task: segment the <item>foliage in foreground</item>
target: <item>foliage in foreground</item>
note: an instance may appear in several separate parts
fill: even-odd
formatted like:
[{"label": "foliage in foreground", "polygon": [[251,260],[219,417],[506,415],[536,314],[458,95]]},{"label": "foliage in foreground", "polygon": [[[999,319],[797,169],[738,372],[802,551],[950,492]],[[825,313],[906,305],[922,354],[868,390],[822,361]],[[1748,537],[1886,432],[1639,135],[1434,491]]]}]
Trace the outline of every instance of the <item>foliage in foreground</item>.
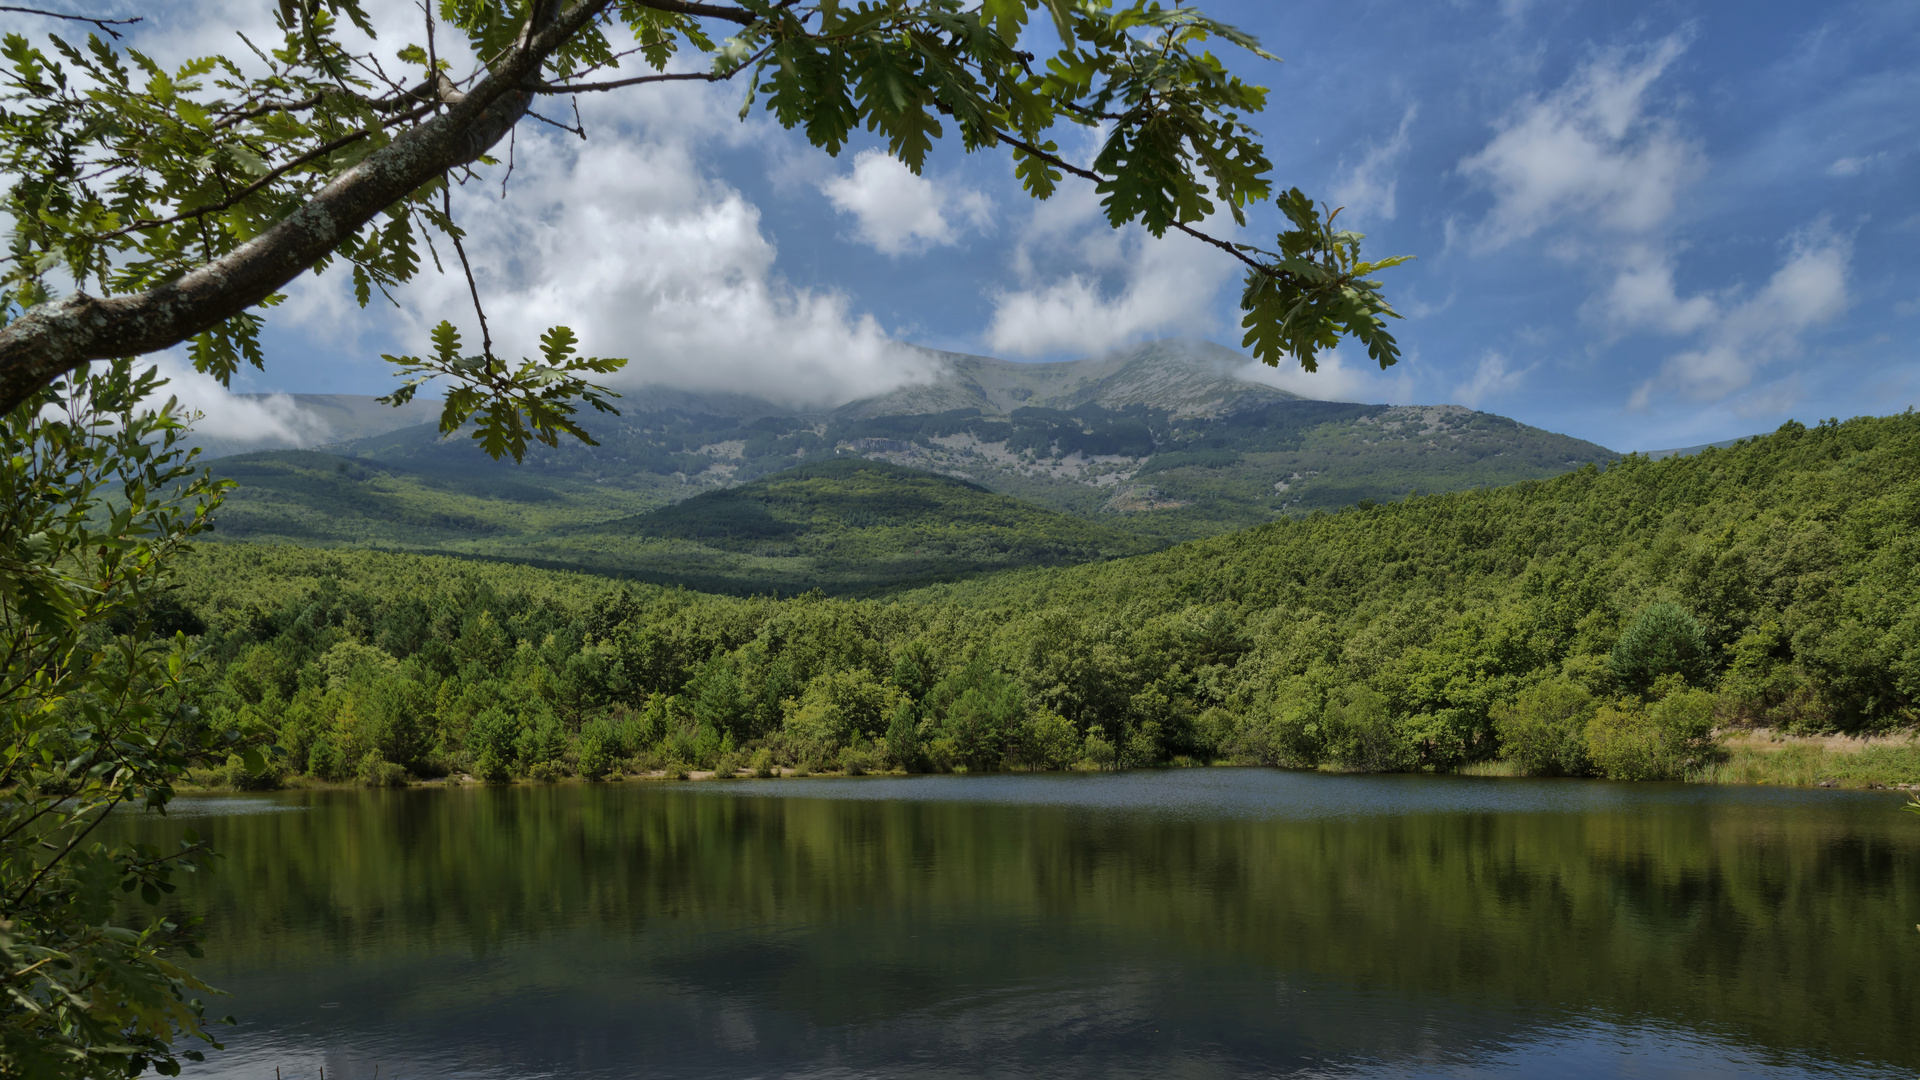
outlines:
[{"label": "foliage in foreground", "polygon": [[[467,426],[490,456],[521,458],[531,441],[555,445],[563,433],[591,441],[574,416],[580,402],[608,412],[610,391],[588,379],[618,369],[624,360],[583,356],[569,327],[550,327],[533,358],[516,362],[496,353],[449,189],[481,165],[541,96],[647,92],[663,79],[744,82],[743,121],[757,105],[830,156],[849,148],[861,127],[916,176],[949,130],[967,152],[1007,150],[1024,191],[1048,199],[1069,174],[1093,184],[1109,225],[1190,233],[1244,266],[1243,342],[1259,360],[1316,369],[1318,354],[1350,336],[1384,369],[1400,357],[1376,274],[1407,258],[1363,259],[1360,234],[1334,226],[1338,210],[1276,185],[1252,116],[1264,110],[1268,92],[1230,72],[1212,46],[1275,61],[1252,37],[1193,8],[1150,0],[925,0],[844,6],[836,0],[691,4],[642,0],[421,5],[421,22],[380,41],[361,0],[278,5],[275,36],[242,43],[251,57],[195,56],[168,71],[142,50],[121,47],[111,22],[67,15],[100,30],[83,41],[9,33],[0,47],[0,164],[12,255],[0,277],[0,310],[19,313],[0,329],[0,411],[11,411],[59,375],[96,361],[187,345],[196,368],[226,383],[242,362],[263,366],[262,316],[304,272],[343,265],[361,306],[414,278],[427,263],[447,273],[435,235],[446,240],[472,287],[477,343],[442,318],[424,356],[386,356],[406,378],[390,399],[402,405],[429,379],[447,380],[440,429],[448,435]],[[1266,248],[1201,232],[1217,214],[1245,228],[1247,204],[1271,198],[1289,224]],[[1084,166],[1061,157],[1060,135],[1097,128],[1101,149]],[[1019,46],[1054,45],[1044,59]]]},{"label": "foliage in foreground", "polygon": [[1741,723],[1799,731],[1875,731],[1914,725],[1920,688],[1920,417],[1908,415],[1784,429],[1735,448],[1654,463],[1640,457],[1550,480],[1311,517],[1095,566],[1014,572],[876,601],[733,599],[518,568],[391,554],[224,546],[195,554],[182,598],[206,623],[220,682],[203,703],[219,725],[278,724],[291,767],[334,780],[374,775],[384,761],[423,775],[464,768],[492,778],[779,762],[814,768],[1032,768],[1215,759],[1373,770],[1447,770],[1506,756],[1528,771],[1643,779],[1689,775],[1716,758],[1714,730]]},{"label": "foliage in foreground", "polygon": [[123,894],[136,893],[150,906],[173,890],[172,873],[192,869],[202,847],[191,833],[171,847],[102,844],[94,832],[117,806],[164,809],[189,762],[208,753],[218,740],[182,697],[182,682],[196,662],[183,631],[202,627],[169,621],[167,560],[205,523],[220,487],[194,472],[176,441],[184,429],[172,401],[157,412],[141,404],[156,385],[153,371],[138,378],[124,362],[59,384],[0,423],[0,770],[0,1075],[42,1078],[127,1076],[149,1068],[177,1074],[177,1058],[199,1060],[199,1051],[176,1052],[173,1043],[184,1035],[212,1043],[198,997],[209,988],[174,962],[178,954],[198,955],[190,930],[155,914],[132,926],[116,925]]}]

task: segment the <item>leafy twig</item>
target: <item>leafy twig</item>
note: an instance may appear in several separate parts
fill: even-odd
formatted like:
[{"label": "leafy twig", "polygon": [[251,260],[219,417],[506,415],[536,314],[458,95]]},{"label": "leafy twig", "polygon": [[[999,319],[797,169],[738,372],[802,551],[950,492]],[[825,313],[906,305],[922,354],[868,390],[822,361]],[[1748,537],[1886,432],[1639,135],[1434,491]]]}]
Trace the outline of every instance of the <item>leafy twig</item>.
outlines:
[{"label": "leafy twig", "polygon": [[112,19],[61,13],[36,8],[8,5],[0,5],[0,12],[7,12],[27,14],[57,19],[89,23],[117,40],[123,36],[112,27],[135,24],[143,21],[144,17],[136,17]]}]

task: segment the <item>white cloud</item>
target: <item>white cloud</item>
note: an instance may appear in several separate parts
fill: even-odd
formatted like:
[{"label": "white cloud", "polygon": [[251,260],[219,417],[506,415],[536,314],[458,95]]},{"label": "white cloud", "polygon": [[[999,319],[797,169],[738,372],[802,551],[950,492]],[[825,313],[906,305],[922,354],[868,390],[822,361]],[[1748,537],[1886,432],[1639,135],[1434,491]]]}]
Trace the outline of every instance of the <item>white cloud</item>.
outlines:
[{"label": "white cloud", "polygon": [[[1737,287],[1683,294],[1675,280],[1681,232],[1672,223],[1679,194],[1706,169],[1705,155],[1653,101],[1653,88],[1688,46],[1685,31],[1635,50],[1614,49],[1595,57],[1549,95],[1524,99],[1483,149],[1462,161],[1459,170],[1494,194],[1494,206],[1469,236],[1475,247],[1489,251],[1552,229],[1540,248],[1551,257],[1592,265],[1604,282],[1582,307],[1582,315],[1613,337],[1644,331],[1688,341],[1628,397],[1630,409],[1647,409],[1658,399],[1727,403],[1730,408],[1773,409],[1799,385],[1790,379],[1753,388],[1769,365],[1799,353],[1806,332],[1846,309],[1849,246],[1821,224],[1790,240],[1787,258],[1765,287],[1751,294]],[[1465,400],[1501,392],[1512,377],[1503,359],[1491,354],[1456,392]],[[1865,159],[1842,159],[1831,171],[1841,175],[1865,167]]]},{"label": "white cloud", "polygon": [[[1034,356],[1056,353],[1095,355],[1146,337],[1182,332],[1207,333],[1217,326],[1219,289],[1238,274],[1232,261],[1202,242],[1171,230],[1158,240],[1138,226],[1110,227],[1093,184],[1071,183],[1048,200],[1031,205],[1009,262],[1018,287],[997,289],[991,295],[995,313],[983,337],[986,349],[1002,354]],[[1105,128],[1087,130],[1081,146],[1067,150],[1067,157],[1090,162],[1105,138]],[[1221,214],[1198,225],[1217,236],[1232,228],[1230,219]]]},{"label": "white cloud", "polygon": [[[1174,232],[1156,240],[1136,228],[1101,238],[1110,242],[1093,244],[1093,266],[1120,264],[1110,275],[1079,271],[1019,290],[1004,290],[993,295],[994,316],[985,336],[988,347],[1000,353],[1028,356],[1064,351],[1092,356],[1149,334],[1206,329],[1215,321],[1215,300],[1219,287],[1235,272],[1232,263],[1211,246]],[[1117,287],[1106,285],[1101,277],[1120,277]]]},{"label": "white cloud", "polygon": [[321,418],[303,409],[287,394],[255,395],[235,395],[210,375],[198,372],[174,350],[151,357],[151,363],[168,382],[159,393],[176,397],[187,410],[201,414],[192,424],[193,434],[199,438],[268,446],[303,447],[326,442],[332,437],[332,430]]},{"label": "white cloud", "polygon": [[1600,318],[1617,331],[1648,328],[1671,334],[1689,334],[1709,324],[1719,317],[1718,307],[1710,297],[1698,295],[1683,300],[1676,293],[1671,258],[1651,245],[1630,245],[1620,259],[1624,264],[1605,293],[1589,302],[1588,314]]},{"label": "white cloud", "polygon": [[1817,226],[1796,238],[1783,265],[1760,291],[1743,300],[1731,298],[1721,305],[1697,296],[1684,304],[1707,303],[1712,314],[1701,321],[1697,346],[1670,357],[1658,375],[1640,385],[1629,400],[1632,409],[1648,408],[1657,392],[1673,390],[1693,400],[1719,400],[1745,389],[1768,364],[1799,353],[1804,332],[1841,314],[1849,304],[1847,276],[1851,245]]},{"label": "white cloud", "polygon": [[[832,404],[932,377],[925,360],[891,342],[872,316],[856,312],[843,294],[793,287],[776,272],[776,248],[760,230],[760,211],[729,185],[704,177],[690,143],[716,125],[699,114],[724,107],[709,92],[681,96],[643,95],[588,112],[589,130],[603,128],[603,136],[585,142],[522,129],[516,171],[504,201],[495,190],[465,190],[456,201],[498,351],[510,357],[527,354],[550,324],[568,324],[581,336],[583,353],[629,358],[629,367],[611,380],[617,388],[662,384],[688,389],[730,391],[801,403]],[[425,275],[409,308],[422,321],[410,334],[423,341],[426,325],[448,316],[477,344],[464,280],[454,266],[447,276]]]},{"label": "white cloud", "polygon": [[991,224],[992,201],[976,190],[958,190],[913,173],[887,153],[867,149],[855,156],[852,173],[831,178],[818,185],[838,211],[856,217],[858,238],[884,254],[895,256],[922,252],[931,247],[955,245],[967,228],[985,231]]},{"label": "white cloud", "polygon": [[1453,401],[1471,408],[1476,408],[1489,399],[1507,394],[1518,388],[1530,368],[1517,370],[1510,368],[1508,359],[1500,353],[1489,351],[1480,360],[1471,379],[1456,386],[1453,391]]},{"label": "white cloud", "polygon": [[1415,379],[1407,366],[1413,359],[1406,356],[1395,368],[1384,371],[1361,351],[1357,364],[1349,365],[1339,349],[1319,354],[1317,371],[1309,373],[1290,360],[1275,368],[1258,362],[1250,363],[1238,373],[1240,379],[1275,387],[1315,400],[1400,404],[1415,404]]},{"label": "white cloud", "polygon": [[[873,319],[839,293],[794,287],[779,275],[775,246],[761,230],[759,210],[738,191],[709,177],[699,150],[709,146],[780,146],[779,128],[763,117],[739,122],[737,87],[667,84],[639,93],[590,96],[579,102],[589,138],[585,143],[530,120],[518,126],[512,176],[502,199],[498,170],[454,196],[498,353],[510,358],[531,354],[546,327],[565,323],[581,335],[584,352],[630,358],[629,367],[609,380],[621,390],[659,383],[688,389],[734,391],[795,402],[831,404],[931,377],[918,353],[896,347]],[[445,276],[427,261],[396,312],[379,297],[364,312],[351,300],[345,273],[301,276],[274,317],[304,335],[342,347],[394,337],[405,352],[424,349],[427,326],[449,317],[476,350],[480,339],[465,280],[445,238],[435,237]],[[147,22],[139,44],[171,62],[211,50],[235,54],[234,28],[271,40],[271,8],[250,0],[206,0]],[[412,5],[373,5],[383,55],[419,34],[420,11]],[[207,411],[210,424],[264,423],[281,403],[229,396]],[[946,209],[950,229],[979,221],[978,202],[962,193]],[[300,414],[280,415],[295,444]]]},{"label": "white cloud", "polygon": [[1394,171],[1410,147],[1410,128],[1418,113],[1418,105],[1407,107],[1393,137],[1386,142],[1369,148],[1362,158],[1335,181],[1333,192],[1336,205],[1345,206],[1347,214],[1363,219],[1393,220],[1396,215],[1397,176]]},{"label": "white cloud", "polygon": [[1675,34],[1652,46],[1635,64],[1624,50],[1612,50],[1586,64],[1552,95],[1527,100],[1516,108],[1485,148],[1460,162],[1460,171],[1491,191],[1496,201],[1475,235],[1480,247],[1491,249],[1519,240],[1568,217],[1622,232],[1641,233],[1655,228],[1671,215],[1678,191],[1703,168],[1699,147],[1682,136],[1672,120],[1648,115],[1648,90],[1687,47],[1686,34]]},{"label": "white cloud", "polygon": [[1826,170],[1828,175],[1836,177],[1851,177],[1859,174],[1885,156],[1884,151],[1870,155],[1841,157],[1833,162]]}]

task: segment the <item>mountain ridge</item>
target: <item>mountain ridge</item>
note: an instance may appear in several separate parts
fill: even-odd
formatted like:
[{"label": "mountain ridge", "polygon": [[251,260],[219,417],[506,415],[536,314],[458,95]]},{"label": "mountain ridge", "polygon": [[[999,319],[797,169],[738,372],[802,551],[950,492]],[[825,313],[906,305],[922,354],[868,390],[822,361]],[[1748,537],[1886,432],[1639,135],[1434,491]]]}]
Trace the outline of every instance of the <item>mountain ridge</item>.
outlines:
[{"label": "mountain ridge", "polygon": [[[928,360],[935,379],[827,406],[794,406],[743,392],[693,391],[652,383],[624,392],[623,412],[684,412],[753,421],[770,416],[863,419],[886,415],[924,415],[977,407],[984,415],[1004,416],[1024,406],[1068,410],[1091,403],[1115,410],[1137,405],[1164,409],[1178,417],[1216,415],[1252,404],[1309,398],[1238,377],[1253,361],[1233,350],[1199,339],[1166,339],[1079,360],[1030,363],[910,346]],[[289,400],[328,434],[315,441],[287,434],[250,441],[223,436],[197,439],[208,459],[266,450],[329,447],[437,421],[439,401],[421,398],[395,410],[370,394],[236,394],[246,401]]]},{"label": "mountain ridge", "polygon": [[957,479],[1156,544],[1200,537],[1364,502],[1543,478],[1617,457],[1606,448],[1458,406],[1396,406],[1308,400],[1238,378],[1245,360],[1226,348],[1157,342],[1092,360],[1039,366],[949,355],[940,384],[861,399],[827,411],[790,412],[748,394],[714,398],[680,391],[617,415],[586,418],[599,445],[535,446],[522,464],[490,461],[463,438],[443,439],[430,423],[307,450],[279,450],[218,459],[215,470],[240,482],[221,512],[221,533],[228,539],[384,547],[532,560],[629,574],[645,570],[634,544],[593,555],[600,525],[802,466],[834,460],[865,459]]},{"label": "mountain ridge", "polygon": [[922,415],[975,407],[990,415],[1007,415],[1021,407],[1044,407],[1067,411],[1090,403],[1114,410],[1138,405],[1164,409],[1177,417],[1212,415],[1252,402],[1302,400],[1301,396],[1238,377],[1251,362],[1246,356],[1200,339],[1165,339],[1129,349],[1071,361],[1027,363],[975,355],[923,350],[933,357],[943,378],[933,383],[910,385],[882,394],[845,403],[832,411],[835,415],[858,419],[887,415]]}]

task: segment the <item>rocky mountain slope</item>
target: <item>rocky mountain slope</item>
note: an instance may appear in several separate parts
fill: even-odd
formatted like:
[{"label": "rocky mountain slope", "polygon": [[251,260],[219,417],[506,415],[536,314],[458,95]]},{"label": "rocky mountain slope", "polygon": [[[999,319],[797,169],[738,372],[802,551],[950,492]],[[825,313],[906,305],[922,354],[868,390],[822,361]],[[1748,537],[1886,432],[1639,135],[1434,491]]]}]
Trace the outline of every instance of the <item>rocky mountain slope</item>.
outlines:
[{"label": "rocky mountain slope", "polygon": [[1005,415],[1025,406],[1069,411],[1089,404],[1116,411],[1139,405],[1181,417],[1207,416],[1273,401],[1300,400],[1299,396],[1238,377],[1250,362],[1246,356],[1207,341],[1172,338],[1094,358],[1052,363],[1021,363],[956,353],[930,352],[941,375],[934,383],[904,387],[887,394],[847,403],[833,412],[843,418],[931,414],[971,408],[987,415]]},{"label": "rocky mountain slope", "polygon": [[802,412],[743,395],[712,396],[675,391],[629,393],[622,416],[588,418],[600,446],[537,447],[522,466],[489,461],[464,439],[441,439],[432,424],[402,428],[311,451],[283,451],[227,457],[215,466],[243,483],[224,511],[222,528],[231,536],[429,548],[521,540],[634,514],[809,463],[852,456],[938,473],[1156,540],[1183,539],[1359,503],[1550,476],[1616,456],[1602,447],[1453,405],[1402,407],[1307,400],[1239,377],[1246,358],[1205,342],[1155,342],[1109,356],[1056,364],[1015,364],[989,358],[939,354],[939,379],[824,411]]}]

